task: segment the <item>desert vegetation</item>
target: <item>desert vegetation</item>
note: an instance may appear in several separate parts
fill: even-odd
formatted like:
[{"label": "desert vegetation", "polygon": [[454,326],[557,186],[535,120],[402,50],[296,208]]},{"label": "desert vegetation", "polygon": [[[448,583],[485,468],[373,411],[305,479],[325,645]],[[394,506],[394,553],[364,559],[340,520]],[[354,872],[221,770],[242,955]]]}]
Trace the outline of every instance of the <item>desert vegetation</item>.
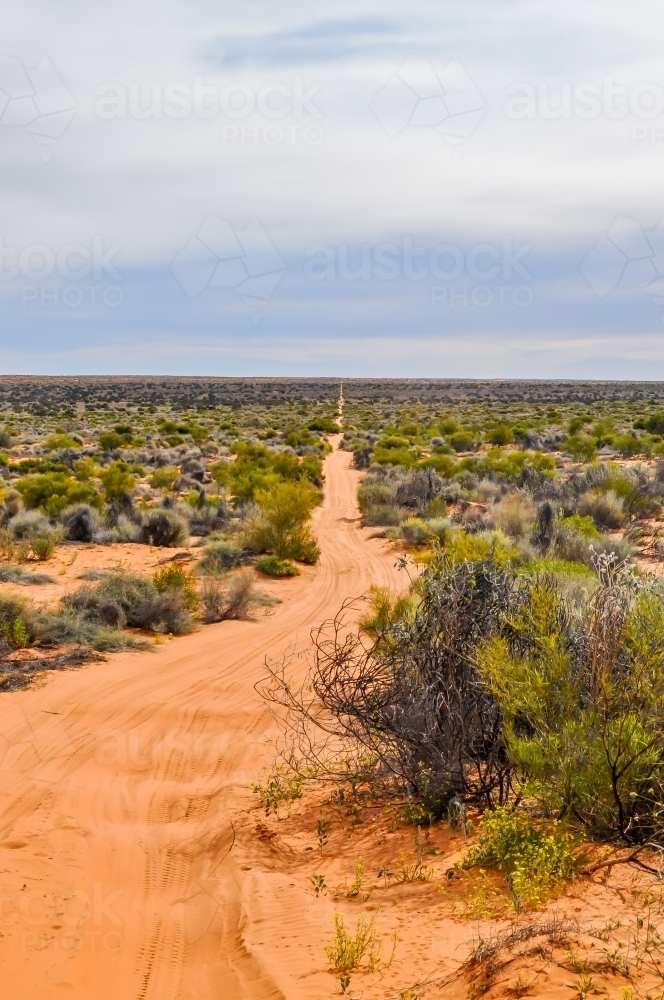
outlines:
[{"label": "desert vegetation", "polygon": [[[252,567],[264,578],[287,578],[300,574],[297,564],[314,565],[320,553],[311,526],[311,514],[322,498],[323,459],[330,449],[327,436],[336,430],[337,401],[293,390],[270,392],[258,403],[248,383],[241,394],[235,382],[219,406],[211,396],[190,395],[181,380],[145,386],[131,381],[131,402],[122,402],[122,380],[112,380],[113,396],[107,397],[104,380],[69,380],[40,383],[39,403],[28,388],[40,380],[18,380],[20,393],[10,392],[0,435],[0,579],[10,590],[6,600],[14,601],[16,587],[53,588],[59,581],[48,572],[59,553],[71,552],[70,562],[81,548],[122,551],[117,570],[93,582],[77,583],[47,605],[21,597],[23,611],[7,610],[2,685],[10,687],[22,683],[42,666],[80,660],[83,655],[145,645],[146,636],[185,634],[200,625],[248,615],[257,598]],[[132,562],[137,572],[122,568],[128,545],[164,552],[158,572],[138,556]],[[31,625],[19,644],[13,640],[15,620]],[[35,653],[31,660],[16,652],[19,647]],[[170,549],[184,563],[168,563]]]},{"label": "desert vegetation", "polygon": [[[315,937],[297,959],[346,996],[527,995],[549,989],[640,998],[660,996],[664,983],[662,908],[664,632],[661,529],[664,522],[664,402],[654,385],[470,383],[351,380],[342,389],[335,380],[0,380],[0,687],[20,687],[40,672],[81,664],[123,649],[147,653],[115,660],[127,685],[150,669],[148,650],[227,620],[250,620],[294,589],[309,618],[294,618],[290,652],[282,657],[290,618],[220,629],[244,665],[253,641],[253,673],[233,671],[222,643],[182,639],[206,650],[205,670],[189,665],[204,700],[212,681],[224,695],[203,738],[198,738],[190,761],[211,760],[220,731],[241,742],[247,724],[256,732],[263,704],[252,688],[267,656],[268,674],[256,687],[281,728],[273,767],[258,746],[254,773],[232,774],[233,821],[219,842],[237,870],[281,877],[279,892],[310,899]],[[401,961],[414,940],[435,943],[457,935],[448,955],[405,980]],[[401,588],[339,586],[360,561]],[[171,669],[171,691],[181,690],[181,668],[164,647],[160,657]],[[316,514],[326,486],[324,470],[335,477],[332,502]],[[356,486],[360,520],[345,516]],[[192,842],[188,817],[178,823]],[[261,922],[261,942],[274,930]],[[179,797],[170,814],[183,816]]]}]

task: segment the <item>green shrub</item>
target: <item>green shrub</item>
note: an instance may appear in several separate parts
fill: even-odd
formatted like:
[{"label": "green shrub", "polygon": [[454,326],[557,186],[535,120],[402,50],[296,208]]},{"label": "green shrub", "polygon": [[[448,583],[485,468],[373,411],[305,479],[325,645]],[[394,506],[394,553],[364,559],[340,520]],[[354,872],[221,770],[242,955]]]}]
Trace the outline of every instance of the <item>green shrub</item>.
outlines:
[{"label": "green shrub", "polygon": [[199,604],[199,600],[195,582],[192,574],[187,572],[179,563],[172,563],[154,573],[152,580],[153,586],[158,593],[163,594],[171,590],[181,592],[184,600],[184,606],[188,611],[193,613],[197,611]]},{"label": "green shrub", "polygon": [[487,441],[495,445],[502,446],[513,443],[514,435],[512,428],[506,424],[498,424],[489,430],[486,436]]},{"label": "green shrub", "polygon": [[407,468],[412,467],[416,462],[416,457],[408,449],[404,448],[397,449],[392,447],[388,449],[381,447],[377,444],[374,449],[373,454],[373,462],[380,465],[390,465],[401,466]]},{"label": "green shrub", "polygon": [[30,636],[23,617],[19,615],[12,621],[8,620],[3,622],[0,631],[4,640],[9,643],[19,648],[24,648],[30,643]]},{"label": "green shrub", "polygon": [[31,543],[32,550],[36,558],[40,561],[46,561],[55,553],[56,544],[53,538],[46,535],[42,535],[34,539]]},{"label": "green shrub", "polygon": [[26,507],[41,510],[50,517],[55,518],[64,508],[77,503],[86,503],[96,507],[100,506],[97,492],[90,483],[77,481],[64,472],[49,472],[25,476],[15,483],[15,487],[21,495]]},{"label": "green shrub", "polygon": [[289,452],[272,453],[265,445],[251,444],[245,442],[235,445],[236,458],[235,462],[221,461],[210,466],[210,473],[217,484],[233,496],[236,503],[245,500],[254,500],[258,490],[268,490],[283,481],[311,483],[318,486],[322,483],[322,462],[318,456],[310,454],[301,458]]},{"label": "green shrub", "polygon": [[623,457],[626,458],[647,450],[648,445],[633,433],[626,433],[613,436],[612,443],[613,448]]},{"label": "green shrub", "polygon": [[419,518],[411,517],[404,521],[399,526],[399,531],[406,544],[412,546],[420,546],[425,544],[431,540],[431,533],[426,522]]},{"label": "green shrub", "polygon": [[490,531],[472,534],[460,529],[450,532],[444,541],[443,547],[445,555],[454,563],[464,562],[477,563],[488,561],[504,569],[510,560],[520,560],[520,554],[518,549],[511,547],[506,537],[499,531],[494,532]]},{"label": "green shrub", "polygon": [[558,525],[563,529],[570,529],[590,539],[598,539],[602,537],[591,515],[583,515],[579,513],[575,513],[558,521]]},{"label": "green shrub", "polygon": [[170,490],[180,474],[178,468],[174,467],[158,467],[152,474],[150,478],[150,485],[156,489],[166,489]]},{"label": "green shrub", "polygon": [[99,440],[100,447],[105,451],[113,451],[129,445],[132,441],[133,436],[131,430],[122,426],[122,433],[116,429],[112,431],[101,433]]},{"label": "green shrub", "polygon": [[15,645],[25,646],[35,639],[37,615],[33,604],[23,597],[10,593],[0,593],[0,631],[5,639]]},{"label": "green shrub", "polygon": [[210,574],[225,573],[239,565],[243,557],[243,550],[226,539],[208,542],[204,547],[203,556],[198,567],[199,571],[204,574]]},{"label": "green shrub", "polygon": [[451,435],[450,439],[450,443],[455,452],[463,452],[472,450],[474,448],[476,441],[475,435],[471,432],[467,431],[459,431]]},{"label": "green shrub", "polygon": [[288,560],[281,559],[275,555],[263,555],[256,561],[255,568],[264,575],[275,577],[291,577],[300,575],[300,571],[294,563]]},{"label": "green shrub", "polygon": [[124,461],[112,461],[108,467],[99,473],[99,478],[103,484],[105,499],[107,503],[119,500],[125,493],[129,493],[133,490],[136,481],[134,476],[131,472],[129,466]]},{"label": "green shrub", "polygon": [[565,448],[574,459],[575,461],[586,463],[593,461],[597,454],[597,440],[587,435],[573,434],[572,432],[565,443]]},{"label": "green shrub", "polygon": [[96,475],[98,470],[97,466],[93,458],[89,457],[88,458],[76,460],[73,464],[74,474],[76,479],[82,482],[86,482]]},{"label": "green shrub", "polygon": [[477,844],[465,852],[461,865],[464,869],[490,867],[504,875],[517,906],[536,907],[558,893],[578,869],[577,840],[561,823],[535,824],[528,814],[522,811],[499,808],[484,816],[482,833]]},{"label": "green shrub", "polygon": [[312,509],[320,499],[319,493],[305,482],[279,482],[268,490],[256,490],[256,500],[260,508],[260,513],[249,526],[247,532],[247,544],[256,552],[273,554],[282,559],[294,559],[307,563],[315,563],[321,553],[308,525]]},{"label": "green shrub", "polygon": [[523,784],[523,794],[535,796],[546,809],[573,818],[597,837],[637,842],[661,834],[660,804],[664,787],[664,732],[661,725],[661,708],[664,691],[664,608],[656,588],[642,585],[639,589],[600,564],[600,586],[578,606],[566,599],[550,578],[527,579],[513,595],[511,609],[505,616],[507,631],[481,644],[475,655],[484,683],[496,699],[504,720],[502,738],[508,758]]},{"label": "green shrub", "polygon": [[45,451],[73,449],[79,448],[81,444],[81,440],[67,433],[53,434],[45,441],[43,446]]}]

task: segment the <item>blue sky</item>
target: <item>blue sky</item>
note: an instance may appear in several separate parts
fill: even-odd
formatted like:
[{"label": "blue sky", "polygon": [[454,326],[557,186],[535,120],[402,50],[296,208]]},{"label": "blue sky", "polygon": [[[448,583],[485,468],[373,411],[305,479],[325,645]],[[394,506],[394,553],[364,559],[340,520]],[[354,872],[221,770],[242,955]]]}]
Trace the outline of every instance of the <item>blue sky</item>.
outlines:
[{"label": "blue sky", "polygon": [[664,378],[664,53],[662,11],[650,0],[615,6],[597,2],[389,2],[193,3],[122,1],[104,8],[66,0],[60,4],[27,2],[4,15],[0,71],[0,368],[16,373],[170,373],[503,377]]}]

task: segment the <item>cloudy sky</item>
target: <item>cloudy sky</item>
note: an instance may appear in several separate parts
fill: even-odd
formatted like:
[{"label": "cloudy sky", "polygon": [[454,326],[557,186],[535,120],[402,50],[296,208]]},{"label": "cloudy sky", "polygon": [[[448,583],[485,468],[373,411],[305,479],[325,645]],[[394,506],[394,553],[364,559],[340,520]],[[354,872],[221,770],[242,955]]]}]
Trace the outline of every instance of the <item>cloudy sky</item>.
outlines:
[{"label": "cloudy sky", "polygon": [[304,374],[378,376],[664,378],[664,22],[655,0],[613,4],[597,1],[443,0],[300,1],[118,0],[112,5],[27,0],[4,12],[0,70],[0,244],[1,371],[19,373]]}]

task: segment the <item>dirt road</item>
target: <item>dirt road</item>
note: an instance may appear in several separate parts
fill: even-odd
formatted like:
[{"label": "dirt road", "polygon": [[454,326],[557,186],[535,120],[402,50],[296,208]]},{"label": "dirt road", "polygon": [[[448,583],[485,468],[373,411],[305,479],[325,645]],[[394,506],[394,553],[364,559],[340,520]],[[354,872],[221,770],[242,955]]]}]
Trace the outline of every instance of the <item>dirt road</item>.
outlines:
[{"label": "dirt road", "polygon": [[[305,918],[280,901],[278,876],[263,892],[234,844],[234,830],[247,806],[247,792],[271,757],[264,735],[270,723],[254,690],[266,654],[276,658],[290,646],[307,643],[309,629],[337,611],[344,598],[364,593],[372,583],[403,585],[394,568],[394,554],[360,528],[355,497],[358,475],[350,469],[350,455],[336,450],[327,458],[325,500],[315,519],[322,555],[318,568],[283,584],[284,603],[257,623],[223,623],[155,648],[155,653],[117,655],[105,663],[47,678],[41,688],[0,695],[0,961],[4,993],[13,1000],[176,1000],[315,998],[317,991],[298,980],[298,954],[288,952],[290,926]],[[265,958],[266,936],[282,944],[275,967]]]}]

